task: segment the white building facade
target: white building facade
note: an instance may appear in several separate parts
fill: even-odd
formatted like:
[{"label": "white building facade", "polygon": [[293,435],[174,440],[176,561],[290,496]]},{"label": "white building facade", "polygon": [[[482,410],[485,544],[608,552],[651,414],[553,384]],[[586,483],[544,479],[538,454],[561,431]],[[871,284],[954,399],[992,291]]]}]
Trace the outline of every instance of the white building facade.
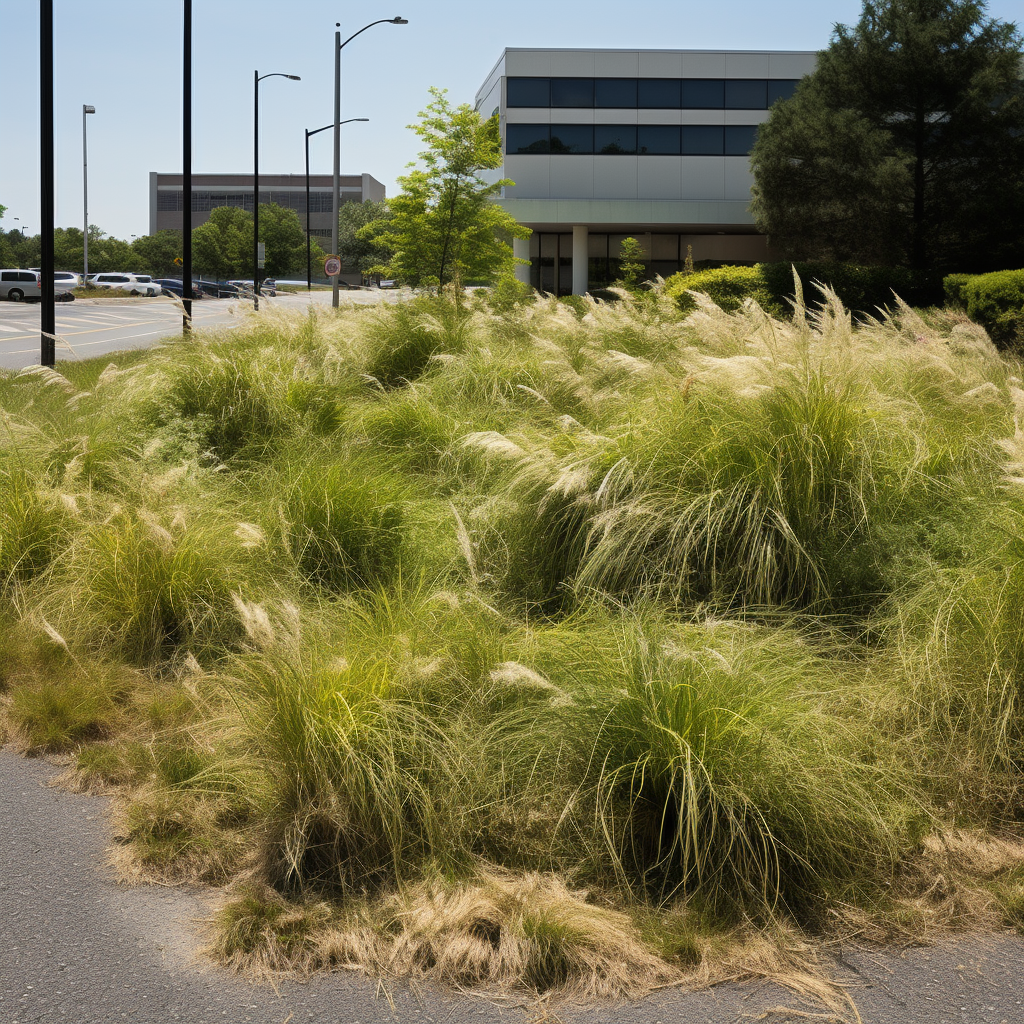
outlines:
[{"label": "white building facade", "polygon": [[520,278],[547,292],[579,294],[607,284],[617,276],[619,245],[629,235],[642,243],[650,271],[666,276],[681,269],[690,246],[693,260],[751,264],[769,258],[765,237],[757,233],[749,209],[752,176],[748,159],[758,125],[767,119],[771,103],[791,95],[798,80],[815,68],[815,52],[506,49],[478,92],[475,106],[484,117],[499,113],[504,157],[498,176],[513,180],[498,201],[518,221],[534,230],[530,241],[515,240],[515,254],[532,262],[517,270]]}]

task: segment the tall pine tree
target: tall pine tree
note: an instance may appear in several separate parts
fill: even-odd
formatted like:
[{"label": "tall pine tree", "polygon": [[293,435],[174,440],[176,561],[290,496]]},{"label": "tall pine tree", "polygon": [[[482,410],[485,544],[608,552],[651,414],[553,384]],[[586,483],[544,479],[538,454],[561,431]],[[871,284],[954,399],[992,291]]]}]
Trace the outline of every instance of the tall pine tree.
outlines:
[{"label": "tall pine tree", "polygon": [[866,0],[860,20],[854,27],[836,25],[829,47],[819,55],[817,69],[802,81],[792,99],[777,103],[760,132],[751,157],[755,180],[752,208],[757,225],[786,258],[837,260],[937,270],[979,271],[1024,265],[1024,89],[1022,85],[1022,39],[1015,25],[985,17],[985,3],[974,0]]}]

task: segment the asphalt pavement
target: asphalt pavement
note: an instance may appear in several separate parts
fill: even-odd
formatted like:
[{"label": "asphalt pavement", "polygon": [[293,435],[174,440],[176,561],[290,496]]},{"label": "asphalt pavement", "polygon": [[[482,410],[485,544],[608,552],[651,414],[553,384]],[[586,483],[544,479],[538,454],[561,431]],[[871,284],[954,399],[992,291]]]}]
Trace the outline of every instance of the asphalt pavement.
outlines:
[{"label": "asphalt pavement", "polygon": [[[80,299],[55,305],[57,363],[91,358],[119,351],[147,348],[165,339],[181,335],[182,311],[169,297],[155,298]],[[17,370],[39,363],[40,356],[40,303],[0,302],[0,369]],[[192,302],[193,328],[200,330],[211,328],[234,329],[241,325],[252,311],[251,303],[237,300],[206,298]],[[331,303],[331,291],[280,293],[274,298],[261,298],[261,308],[279,307],[302,309],[311,304],[322,306]],[[400,300],[406,291],[348,290],[341,294],[341,302],[373,303]]]},{"label": "asphalt pavement", "polygon": [[[831,1019],[820,1007],[774,985],[752,981],[696,992],[664,991],[637,1003],[581,1006],[463,994],[423,984],[380,983],[353,972],[321,975],[306,984],[284,979],[256,984],[214,965],[202,953],[205,927],[219,894],[185,887],[118,885],[105,859],[111,839],[107,799],[47,787],[59,770],[44,761],[22,759],[5,747],[0,760],[0,1024],[94,1024],[127,1021],[139,1024],[251,1022],[255,1024],[476,1024],[722,1024],[766,1020],[782,1024]],[[938,946],[897,951],[850,947],[837,956],[836,976],[845,982],[865,1024],[1024,1024],[1024,939],[1008,934],[967,937]]]}]

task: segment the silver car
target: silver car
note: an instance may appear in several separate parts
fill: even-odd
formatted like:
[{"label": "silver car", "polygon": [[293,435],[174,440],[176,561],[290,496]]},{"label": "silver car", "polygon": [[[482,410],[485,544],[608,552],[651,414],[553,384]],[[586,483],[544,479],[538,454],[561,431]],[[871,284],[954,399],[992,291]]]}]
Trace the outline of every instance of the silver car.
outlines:
[{"label": "silver car", "polygon": [[29,270],[11,269],[2,269],[0,273],[0,299],[6,299],[10,301],[21,301],[25,299],[41,299],[42,295],[40,274]]}]

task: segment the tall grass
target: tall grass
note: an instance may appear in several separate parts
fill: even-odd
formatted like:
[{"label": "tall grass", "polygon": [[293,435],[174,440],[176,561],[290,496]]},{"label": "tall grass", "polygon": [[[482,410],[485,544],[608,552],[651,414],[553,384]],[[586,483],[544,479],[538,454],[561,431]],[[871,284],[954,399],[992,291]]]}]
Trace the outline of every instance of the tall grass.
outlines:
[{"label": "tall grass", "polygon": [[[1024,461],[1020,367],[998,355],[982,331],[954,314],[894,309],[856,326],[832,293],[780,320],[750,303],[729,313],[698,295],[688,316],[660,293],[568,304],[508,287],[463,302],[444,296],[301,317],[273,308],[224,334],[199,334],[140,356],[0,379],[0,673],[6,729],[26,746],[77,751],[80,780],[122,789],[126,803],[119,827],[135,862],[169,877],[226,878],[245,870],[257,887],[224,918],[223,955],[305,965],[350,962],[458,980],[632,995],[705,955],[740,920],[819,927],[895,905],[910,879],[932,870],[920,839],[952,828],[1011,829],[1022,813],[1021,632],[1024,627],[1019,489]],[[654,926],[658,958],[622,913]]]}]

